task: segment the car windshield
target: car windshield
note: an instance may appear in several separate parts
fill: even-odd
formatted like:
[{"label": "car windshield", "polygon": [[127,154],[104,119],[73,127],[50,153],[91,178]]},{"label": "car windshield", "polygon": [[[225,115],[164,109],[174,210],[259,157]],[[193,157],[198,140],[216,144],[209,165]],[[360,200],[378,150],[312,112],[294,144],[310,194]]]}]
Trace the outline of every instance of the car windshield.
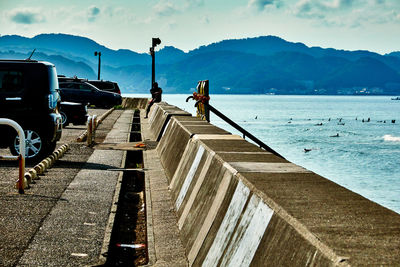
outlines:
[{"label": "car windshield", "polygon": [[90,83],[99,89],[113,89],[113,84],[111,83],[105,82],[101,82],[91,81]]}]

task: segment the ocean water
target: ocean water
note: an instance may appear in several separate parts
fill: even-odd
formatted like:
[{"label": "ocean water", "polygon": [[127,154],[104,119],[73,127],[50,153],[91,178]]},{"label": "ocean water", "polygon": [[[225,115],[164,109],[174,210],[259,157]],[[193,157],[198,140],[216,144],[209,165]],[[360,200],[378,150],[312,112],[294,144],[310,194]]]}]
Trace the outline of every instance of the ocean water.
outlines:
[{"label": "ocean water", "polygon": [[[400,101],[393,101],[389,96],[286,96],[264,95],[211,95],[210,104],[257,137],[287,159],[294,163],[321,175],[388,208],[400,213]],[[185,102],[187,95],[173,95],[163,94],[163,100],[195,114],[194,101]],[[240,134],[219,118],[212,114],[211,123],[236,134]],[[129,95],[139,97],[149,97],[149,95]],[[311,150],[306,153],[304,149]]]}]

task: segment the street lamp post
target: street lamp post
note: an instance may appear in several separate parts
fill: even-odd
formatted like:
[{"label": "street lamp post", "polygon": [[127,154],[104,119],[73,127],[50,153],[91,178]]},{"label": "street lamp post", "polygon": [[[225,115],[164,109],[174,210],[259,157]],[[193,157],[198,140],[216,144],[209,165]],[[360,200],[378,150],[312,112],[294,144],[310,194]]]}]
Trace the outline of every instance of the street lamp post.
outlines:
[{"label": "street lamp post", "polygon": [[152,59],[152,73],[151,88],[152,88],[155,81],[155,47],[160,44],[161,44],[161,40],[158,38],[152,38],[152,47],[150,47],[150,52]]},{"label": "street lamp post", "polygon": [[101,59],[101,52],[97,52],[97,51],[93,53],[95,54],[93,55],[98,56],[98,80],[100,80],[100,73]]}]

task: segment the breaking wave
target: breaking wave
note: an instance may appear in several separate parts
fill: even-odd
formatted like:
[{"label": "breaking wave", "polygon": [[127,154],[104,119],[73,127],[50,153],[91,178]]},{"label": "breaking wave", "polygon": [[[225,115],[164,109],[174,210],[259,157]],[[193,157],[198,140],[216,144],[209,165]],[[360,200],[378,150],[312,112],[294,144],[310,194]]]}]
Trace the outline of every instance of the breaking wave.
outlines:
[{"label": "breaking wave", "polygon": [[384,135],[383,137],[384,141],[399,142],[400,142],[400,137],[398,137],[390,135]]}]

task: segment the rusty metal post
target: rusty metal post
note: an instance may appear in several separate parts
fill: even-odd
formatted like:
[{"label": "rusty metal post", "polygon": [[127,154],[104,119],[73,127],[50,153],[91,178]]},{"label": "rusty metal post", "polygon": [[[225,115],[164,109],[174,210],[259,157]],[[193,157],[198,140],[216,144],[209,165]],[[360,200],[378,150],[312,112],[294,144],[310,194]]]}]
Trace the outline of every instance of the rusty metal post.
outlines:
[{"label": "rusty metal post", "polygon": [[20,154],[19,156],[18,154],[19,168],[19,173],[18,186],[18,190],[20,194],[24,194],[25,180],[25,157]]}]

